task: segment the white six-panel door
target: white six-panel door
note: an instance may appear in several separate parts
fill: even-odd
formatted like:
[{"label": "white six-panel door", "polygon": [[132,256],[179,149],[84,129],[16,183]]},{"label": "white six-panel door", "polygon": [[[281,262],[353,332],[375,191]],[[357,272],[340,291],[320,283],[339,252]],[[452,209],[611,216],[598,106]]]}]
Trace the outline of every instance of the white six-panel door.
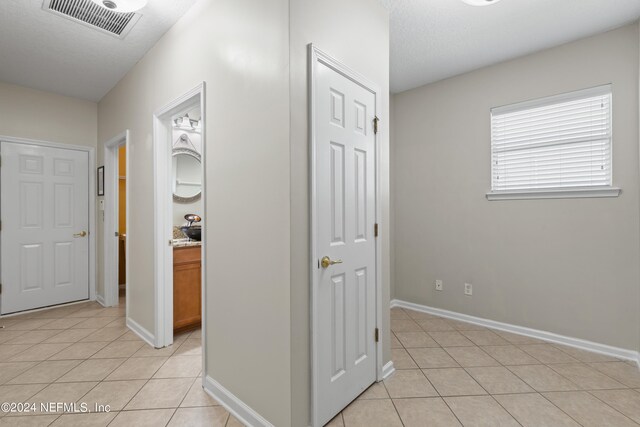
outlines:
[{"label": "white six-panel door", "polygon": [[1,145],[0,190],[0,217],[2,221],[1,242],[1,274],[2,292],[0,296],[0,313],[4,314],[80,300],[89,299],[89,208],[88,201],[89,161],[88,152],[3,141]]},{"label": "white six-panel door", "polygon": [[322,425],[332,418],[376,380],[376,245],[374,236],[376,191],[375,172],[376,146],[374,131],[375,94],[319,61],[315,70],[314,106],[316,223],[315,242],[317,256],[314,309],[317,315],[315,356],[317,360],[316,389],[316,424]]}]

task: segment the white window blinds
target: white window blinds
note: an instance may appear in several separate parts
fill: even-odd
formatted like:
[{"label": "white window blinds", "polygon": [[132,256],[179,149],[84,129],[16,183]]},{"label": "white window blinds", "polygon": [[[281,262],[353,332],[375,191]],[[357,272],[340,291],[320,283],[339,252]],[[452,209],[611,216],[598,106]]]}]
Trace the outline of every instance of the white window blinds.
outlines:
[{"label": "white window blinds", "polygon": [[612,104],[611,85],[584,90],[538,100],[492,109],[491,113],[492,135],[491,145],[492,169],[492,192],[508,192],[610,187],[612,183]]}]

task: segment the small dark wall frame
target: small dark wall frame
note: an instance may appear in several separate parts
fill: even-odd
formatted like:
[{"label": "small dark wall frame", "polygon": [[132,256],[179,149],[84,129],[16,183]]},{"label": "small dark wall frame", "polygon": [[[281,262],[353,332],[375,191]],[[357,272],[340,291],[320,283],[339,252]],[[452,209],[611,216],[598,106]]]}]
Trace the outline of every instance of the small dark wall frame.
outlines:
[{"label": "small dark wall frame", "polygon": [[104,166],[101,166],[97,168],[97,195],[100,196],[104,196]]}]

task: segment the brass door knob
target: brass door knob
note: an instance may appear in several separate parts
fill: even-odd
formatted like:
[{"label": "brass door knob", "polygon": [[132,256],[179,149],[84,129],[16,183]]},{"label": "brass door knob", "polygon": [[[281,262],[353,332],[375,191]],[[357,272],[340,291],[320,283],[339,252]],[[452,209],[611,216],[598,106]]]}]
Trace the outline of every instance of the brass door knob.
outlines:
[{"label": "brass door knob", "polygon": [[82,231],[79,233],[77,233],[73,235],[74,238],[83,237],[87,236],[88,233],[86,231]]},{"label": "brass door knob", "polygon": [[340,264],[344,262],[341,260],[331,260],[328,256],[324,256],[321,260],[321,263],[322,267],[326,269],[327,268],[332,265],[336,264]]}]

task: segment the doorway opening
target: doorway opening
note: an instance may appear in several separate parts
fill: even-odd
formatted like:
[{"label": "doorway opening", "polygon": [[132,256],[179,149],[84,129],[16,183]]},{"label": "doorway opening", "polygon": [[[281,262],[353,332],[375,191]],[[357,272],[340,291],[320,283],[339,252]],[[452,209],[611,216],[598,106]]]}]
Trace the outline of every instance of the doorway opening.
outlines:
[{"label": "doorway opening", "polygon": [[[206,268],[205,259],[205,225],[207,220],[205,197],[205,115],[205,84],[203,83],[154,113],[155,233],[155,309],[156,313],[155,344],[157,348],[169,346],[174,342],[174,334],[200,328],[203,337],[206,314],[204,309]],[[206,349],[203,340],[202,344],[203,362]]]},{"label": "doorway opening", "polygon": [[104,181],[104,202],[99,203],[104,219],[104,281],[105,285],[103,306],[117,306],[124,302],[128,314],[127,286],[128,282],[128,269],[126,259],[128,253],[127,228],[129,216],[129,181],[127,177],[129,169],[129,132],[128,130],[107,141],[104,145],[105,166]]}]

